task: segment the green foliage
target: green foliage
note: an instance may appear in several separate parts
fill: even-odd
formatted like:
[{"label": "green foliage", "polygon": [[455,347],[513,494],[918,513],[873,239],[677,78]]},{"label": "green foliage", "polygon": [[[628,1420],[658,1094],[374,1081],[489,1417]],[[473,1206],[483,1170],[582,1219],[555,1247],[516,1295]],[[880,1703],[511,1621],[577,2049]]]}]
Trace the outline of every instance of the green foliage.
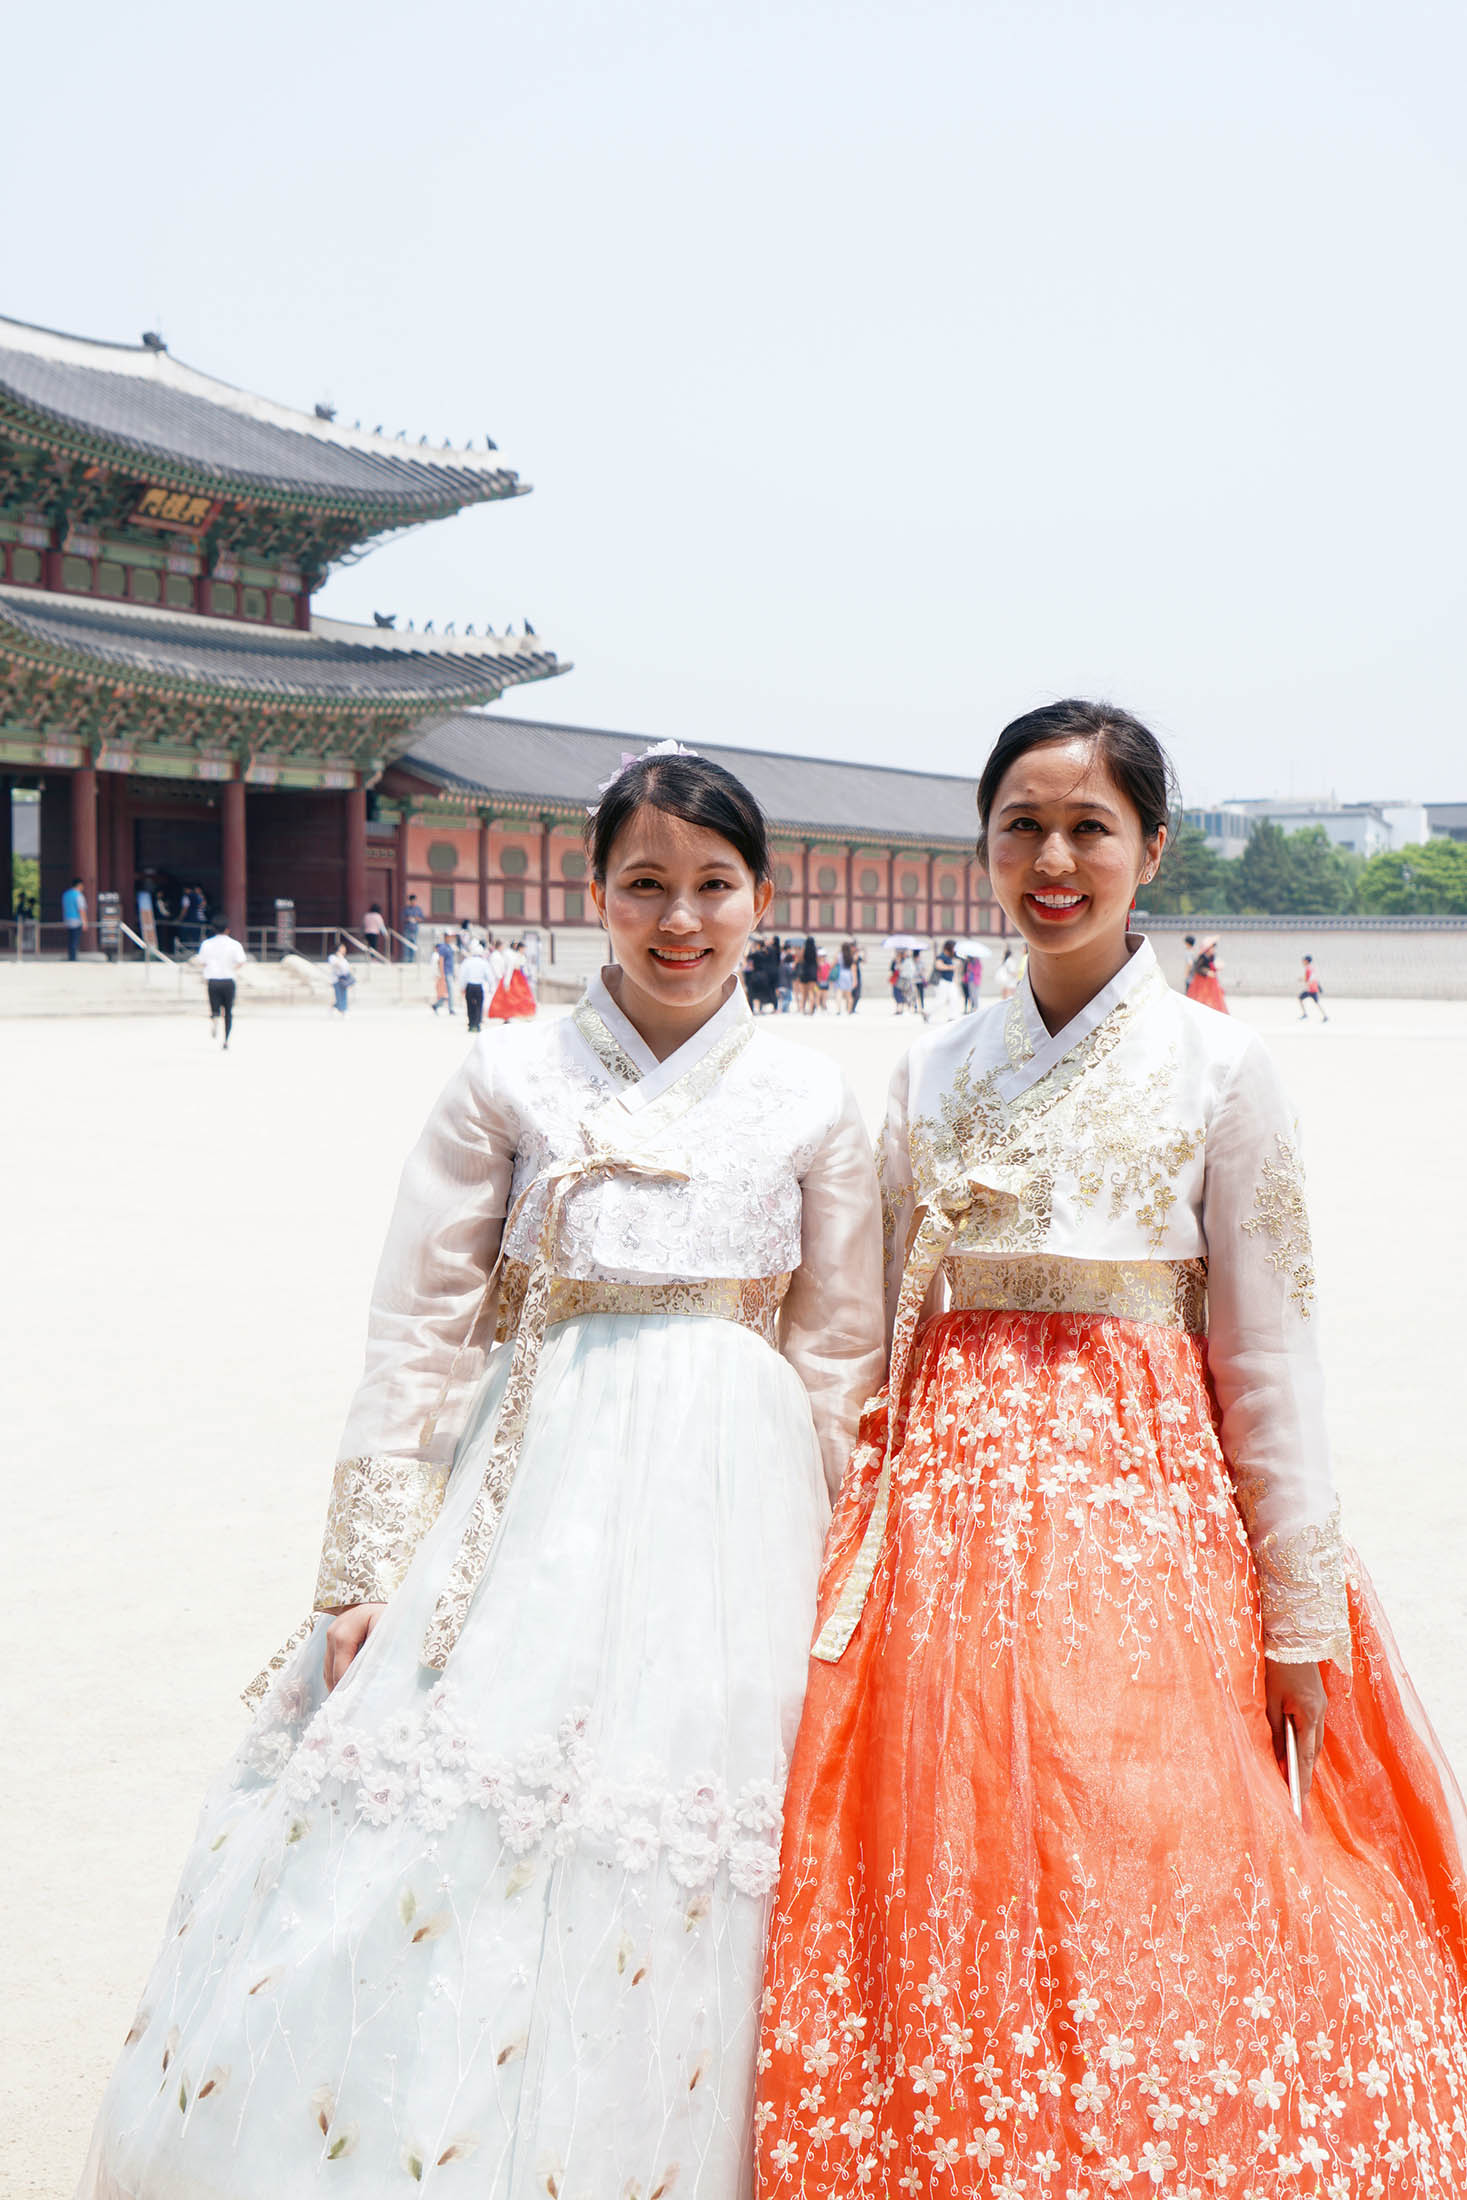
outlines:
[{"label": "green foliage", "polygon": [[1233,907],[1243,913],[1319,915],[1342,913],[1351,907],[1360,860],[1333,845],[1323,827],[1313,826],[1287,835],[1275,822],[1264,820],[1257,825],[1242,855],[1232,866]]},{"label": "green foliage", "polygon": [[30,894],[32,906],[39,909],[40,886],[40,867],[38,858],[32,857],[11,856],[11,905],[6,916],[13,914],[21,895]]},{"label": "green foliage", "polygon": [[1137,893],[1137,907],[1152,914],[1174,913],[1183,915],[1226,912],[1231,906],[1229,874],[1235,867],[1209,847],[1205,834],[1192,824],[1181,823],[1168,841],[1156,879]]},{"label": "green foliage", "polygon": [[1441,839],[1379,854],[1365,863],[1356,881],[1355,907],[1370,914],[1467,914],[1467,844]]}]

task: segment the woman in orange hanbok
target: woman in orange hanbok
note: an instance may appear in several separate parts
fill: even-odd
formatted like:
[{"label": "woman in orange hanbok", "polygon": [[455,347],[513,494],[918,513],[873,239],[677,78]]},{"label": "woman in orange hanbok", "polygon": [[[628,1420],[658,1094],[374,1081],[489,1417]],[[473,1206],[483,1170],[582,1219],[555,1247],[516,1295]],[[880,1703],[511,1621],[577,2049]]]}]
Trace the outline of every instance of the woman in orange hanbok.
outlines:
[{"label": "woman in orange hanbok", "polygon": [[521,943],[516,941],[506,950],[496,950],[498,969],[497,981],[487,1012],[490,1021],[511,1021],[518,1018],[530,1018],[536,1014],[536,1002],[530,983]]},{"label": "woman in orange hanbok", "polygon": [[1218,942],[1215,937],[1201,941],[1200,947],[1190,934],[1185,942],[1191,952],[1188,964],[1185,990],[1188,997],[1224,1014],[1229,1013],[1219,974],[1221,965],[1216,953]]},{"label": "woman in orange hanbok", "polygon": [[1309,1236],[1291,1114],[1260,1039],[1169,989],[1146,942],[1126,935],[1127,905],[1161,860],[1170,789],[1164,756],[1136,720],[1096,706],[1062,703],[1019,720],[1003,734],[979,786],[982,850],[999,902],[1029,943],[1029,970],[1016,999],[922,1036],[896,1074],[881,1150],[889,1231],[890,1390],[868,1407],[831,1531],[810,1682],[788,1790],[780,1885],[769,1941],[756,2120],[761,2200],[925,2197],[1021,2200],[1415,2200],[1467,2193],[1467,1936],[1462,1803],[1339,1529],[1324,1435]]}]

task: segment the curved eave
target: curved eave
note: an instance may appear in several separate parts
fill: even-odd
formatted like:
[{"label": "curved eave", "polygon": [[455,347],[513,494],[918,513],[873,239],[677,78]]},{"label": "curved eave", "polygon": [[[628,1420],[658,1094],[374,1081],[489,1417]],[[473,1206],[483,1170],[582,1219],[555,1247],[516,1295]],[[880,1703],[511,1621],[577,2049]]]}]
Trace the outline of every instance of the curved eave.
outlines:
[{"label": "curved eave", "polygon": [[[249,474],[178,454],[142,439],[102,432],[22,398],[0,384],[0,432],[37,444],[58,456],[83,459],[167,487],[206,493],[235,503],[271,506],[362,521],[363,535],[446,517],[475,504],[506,500],[530,493],[530,486],[508,468],[481,473],[446,465],[433,467],[433,481],[403,486],[401,494],[376,495],[335,485],[314,485],[284,476]],[[416,460],[395,449],[374,453],[385,465],[427,468],[431,460]]]},{"label": "curved eave", "polygon": [[[389,657],[374,649],[314,636],[285,636],[231,622],[128,612],[112,618],[91,599],[0,589],[0,657],[59,677],[176,700],[206,702],[212,696],[232,706],[338,715],[427,716],[481,704],[512,686],[552,677],[565,669],[551,651],[516,646],[501,653],[404,650],[403,678],[394,681]],[[228,664],[211,671],[183,662],[179,654],[207,635],[237,654],[258,653],[258,669],[246,675]],[[87,632],[70,637],[42,632],[46,610],[86,614]],[[329,688],[300,676],[299,666],[286,663],[287,649],[295,659],[315,655],[338,676]],[[341,684],[341,674],[360,671],[360,684]]]}]

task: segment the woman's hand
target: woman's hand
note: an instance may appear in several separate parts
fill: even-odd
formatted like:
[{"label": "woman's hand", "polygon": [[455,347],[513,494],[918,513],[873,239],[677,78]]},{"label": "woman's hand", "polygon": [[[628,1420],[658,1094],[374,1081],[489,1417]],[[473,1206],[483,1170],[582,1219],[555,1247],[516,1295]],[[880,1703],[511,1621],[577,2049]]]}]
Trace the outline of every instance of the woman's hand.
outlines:
[{"label": "woman's hand", "polygon": [[327,1693],[331,1692],[343,1677],[387,1608],[384,1603],[364,1603],[347,1609],[337,1615],[327,1629],[324,1678]]},{"label": "woman's hand", "polygon": [[1307,1797],[1317,1754],[1323,1738],[1328,1701],[1317,1663],[1278,1663],[1270,1660],[1265,1663],[1266,1689],[1266,1709],[1276,1760],[1286,1769],[1285,1719],[1291,1716],[1294,1721],[1301,1795]]}]

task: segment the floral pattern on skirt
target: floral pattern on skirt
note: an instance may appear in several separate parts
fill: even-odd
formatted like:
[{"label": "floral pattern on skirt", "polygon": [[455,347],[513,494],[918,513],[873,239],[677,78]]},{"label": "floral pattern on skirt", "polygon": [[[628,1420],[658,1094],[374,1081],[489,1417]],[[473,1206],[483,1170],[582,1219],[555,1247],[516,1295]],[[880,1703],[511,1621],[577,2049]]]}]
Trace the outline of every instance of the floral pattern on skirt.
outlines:
[{"label": "floral pattern on skirt", "polygon": [[[783,1868],[768,1952],[756,2119],[763,2200],[859,2194],[1075,2200],[1125,2193],[1165,2200],[1381,2200],[1467,2191],[1463,1811],[1363,1580],[1351,1587],[1354,1681],[1327,1670],[1329,1726],[1303,1830],[1295,1823],[1266,1725],[1257,1581],[1217,1434],[1203,1340],[1101,1317],[966,1311],[937,1318],[922,1335],[894,1472],[892,1525],[860,1628],[839,1664],[814,1663],[786,1803]],[[869,1412],[833,1528],[821,1598],[829,1611],[865,1527],[886,1432],[884,1401]]]}]

